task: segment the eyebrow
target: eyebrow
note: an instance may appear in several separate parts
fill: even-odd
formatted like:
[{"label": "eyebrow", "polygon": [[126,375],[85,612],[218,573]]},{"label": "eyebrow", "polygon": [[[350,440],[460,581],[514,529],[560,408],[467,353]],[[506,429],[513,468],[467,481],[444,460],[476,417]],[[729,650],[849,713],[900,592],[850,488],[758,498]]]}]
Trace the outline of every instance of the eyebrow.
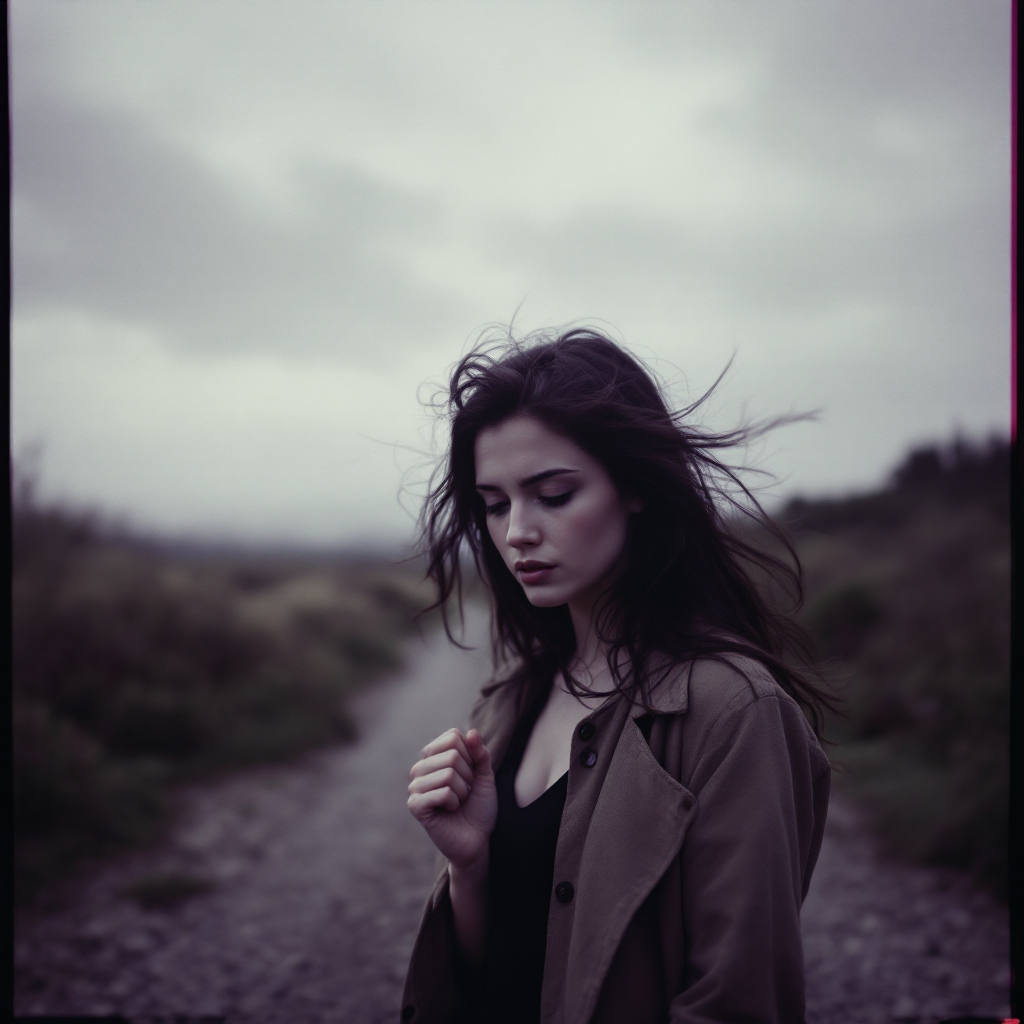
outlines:
[{"label": "eyebrow", "polygon": [[[527,487],[546,479],[559,475],[579,473],[579,470],[568,468],[555,468],[538,473],[518,481],[518,486],[523,487]],[[483,491],[499,491],[502,489],[495,485],[484,483],[477,483],[475,489]]]}]

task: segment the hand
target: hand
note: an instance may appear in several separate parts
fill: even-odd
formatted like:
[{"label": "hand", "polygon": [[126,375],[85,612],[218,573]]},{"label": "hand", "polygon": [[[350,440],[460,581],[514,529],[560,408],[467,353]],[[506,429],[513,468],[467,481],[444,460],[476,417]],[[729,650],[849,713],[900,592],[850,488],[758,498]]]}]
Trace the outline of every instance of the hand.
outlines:
[{"label": "hand", "polygon": [[454,727],[438,737],[425,747],[410,772],[408,808],[425,829],[434,844],[455,868],[471,870],[485,861],[488,841],[497,817],[497,796],[490,756],[477,729],[470,730],[465,737]]}]

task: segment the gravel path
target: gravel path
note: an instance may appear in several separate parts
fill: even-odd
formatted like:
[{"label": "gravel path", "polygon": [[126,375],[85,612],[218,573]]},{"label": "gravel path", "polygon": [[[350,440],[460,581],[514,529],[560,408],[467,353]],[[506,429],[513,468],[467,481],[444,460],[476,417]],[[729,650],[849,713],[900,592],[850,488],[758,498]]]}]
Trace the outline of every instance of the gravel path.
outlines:
[{"label": "gravel path", "polygon": [[[15,1012],[20,1015],[117,1013],[137,1022],[205,1017],[263,1024],[372,1024],[396,1021],[401,984],[422,902],[436,869],[434,849],[404,808],[408,768],[426,740],[463,719],[486,669],[483,618],[475,613],[470,628],[481,650],[462,653],[437,636],[410,648],[410,671],[364,695],[356,709],[365,737],[356,746],[321,752],[294,766],[264,769],[189,793],[183,822],[165,848],[129,856],[74,887],[62,908],[20,916],[15,934]],[[810,1024],[877,1024],[884,1021],[933,1022],[958,1013],[1007,1015],[1007,913],[953,874],[887,863],[879,858],[852,808],[836,803],[804,914]],[[171,910],[146,911],[118,893],[130,883],[164,872],[183,873],[215,882],[214,889]]]},{"label": "gravel path", "polygon": [[1009,1017],[1009,922],[1008,911],[958,873],[891,862],[880,856],[855,807],[833,798],[823,846],[802,914],[808,988],[807,1015],[809,1024],[882,1024],[889,1021],[930,1024],[948,1017],[973,1016]]}]

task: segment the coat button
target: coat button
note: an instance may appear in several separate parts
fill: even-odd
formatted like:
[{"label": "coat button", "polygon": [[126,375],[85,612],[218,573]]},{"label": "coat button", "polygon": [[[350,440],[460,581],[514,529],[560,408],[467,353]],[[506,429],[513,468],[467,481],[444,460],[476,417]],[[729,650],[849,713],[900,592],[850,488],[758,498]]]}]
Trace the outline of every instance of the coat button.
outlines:
[{"label": "coat button", "polygon": [[571,883],[564,881],[557,884],[555,888],[555,895],[558,901],[563,904],[567,904],[572,901],[574,894],[574,889]]},{"label": "coat button", "polygon": [[588,768],[592,768],[596,763],[598,759],[597,753],[591,748],[587,748],[582,751],[579,759],[581,764]]},{"label": "coat button", "polygon": [[578,727],[578,735],[580,739],[585,742],[590,740],[594,735],[596,730],[592,722],[586,721]]},{"label": "coat button", "polygon": [[410,1022],[416,1013],[416,1007],[410,1004],[402,1008],[401,1013],[401,1020],[404,1022]]}]

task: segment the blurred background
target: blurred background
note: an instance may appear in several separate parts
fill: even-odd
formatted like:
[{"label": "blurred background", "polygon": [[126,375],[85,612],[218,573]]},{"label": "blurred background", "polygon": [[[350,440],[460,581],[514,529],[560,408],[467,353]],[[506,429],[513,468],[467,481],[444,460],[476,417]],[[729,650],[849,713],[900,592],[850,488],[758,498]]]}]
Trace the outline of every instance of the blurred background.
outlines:
[{"label": "blurred background", "polygon": [[14,563],[15,767],[19,898],[29,902],[72,866],[160,835],[173,786],[351,737],[350,695],[400,665],[401,640],[430,598],[408,553],[424,479],[445,438],[428,403],[447,371],[488,323],[531,329],[588,322],[606,330],[653,366],[677,404],[695,400],[733,363],[702,415],[707,426],[724,429],[746,418],[818,410],[817,418],[779,429],[745,454],[766,505],[793,533],[809,576],[804,616],[852,713],[832,725],[841,786],[860,799],[895,852],[967,870],[997,895],[1005,892],[1009,607],[1010,276],[1010,0],[739,4],[704,2],[188,2],[14,0],[9,9],[13,154],[11,396]]}]

